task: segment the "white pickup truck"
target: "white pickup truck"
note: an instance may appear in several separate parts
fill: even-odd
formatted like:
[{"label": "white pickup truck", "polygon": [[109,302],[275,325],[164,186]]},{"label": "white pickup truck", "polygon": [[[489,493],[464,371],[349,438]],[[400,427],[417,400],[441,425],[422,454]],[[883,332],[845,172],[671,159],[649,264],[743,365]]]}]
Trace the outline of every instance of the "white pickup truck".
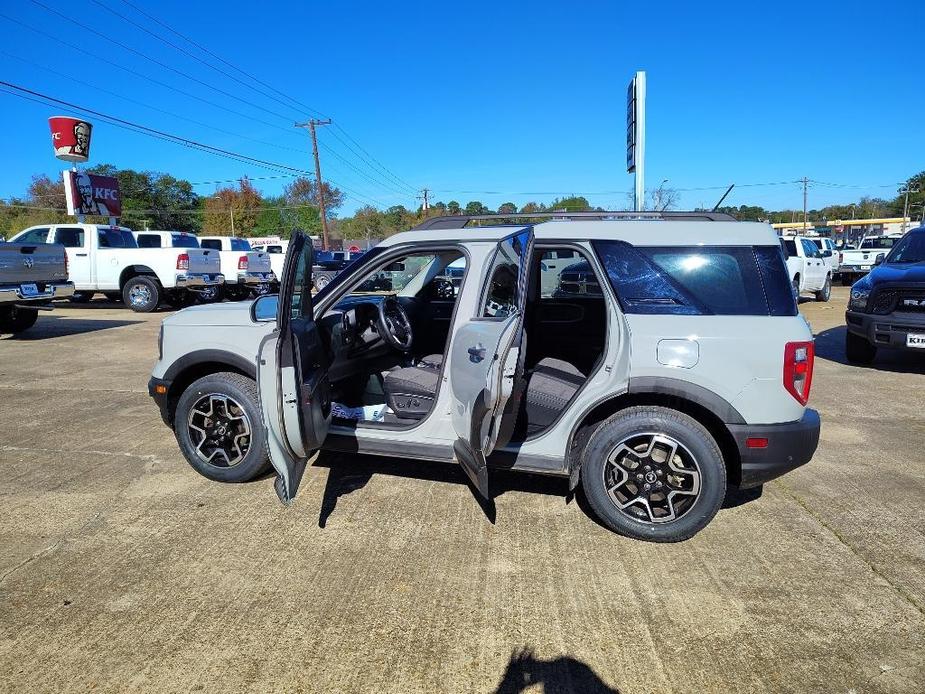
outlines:
[{"label": "white pickup truck", "polygon": [[813,292],[816,300],[826,302],[830,300],[833,274],[827,259],[812,238],[799,236],[781,237],[781,244],[793,288],[797,298],[804,292]]},{"label": "white pickup truck", "polygon": [[56,243],[65,246],[69,267],[69,274],[76,291],[72,300],[87,301],[98,291],[115,300],[122,299],[126,306],[137,312],[152,312],[165,300],[178,308],[192,303],[199,292],[224,283],[217,252],[192,248],[139,248],[131,230],[124,227],[89,224],[69,223],[30,227],[13,237],[12,241],[19,243]]},{"label": "white pickup truck", "polygon": [[867,236],[863,238],[857,248],[846,248],[841,253],[841,264],[840,268],[842,284],[846,286],[850,286],[864,275],[868,274],[876,263],[878,256],[886,256],[898,240],[902,238],[903,234],[890,234],[879,236]]},{"label": "white pickup truck", "polygon": [[286,252],[289,244],[289,240],[280,240],[282,241],[267,243],[250,241],[253,250],[267,253],[270,256],[271,268],[278,281],[282,275]]},{"label": "white pickup truck", "polygon": [[223,290],[226,297],[232,300],[242,300],[254,295],[269,293],[271,285],[278,280],[271,267],[271,259],[267,253],[253,250],[246,239],[226,236],[203,236],[198,238],[201,248],[220,252],[221,270],[225,277],[225,282]]}]

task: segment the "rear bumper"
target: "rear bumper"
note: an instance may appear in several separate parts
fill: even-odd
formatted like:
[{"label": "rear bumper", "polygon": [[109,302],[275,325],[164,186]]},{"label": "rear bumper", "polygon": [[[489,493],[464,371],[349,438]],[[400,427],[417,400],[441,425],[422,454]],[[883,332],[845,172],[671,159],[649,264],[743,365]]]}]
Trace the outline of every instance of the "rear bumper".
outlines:
[{"label": "rear bumper", "polygon": [[[818,412],[811,409],[806,409],[800,421],[777,424],[751,425],[728,425],[738,448],[741,462],[741,476],[739,487],[744,489],[757,486],[780,476],[810,461],[817,448],[820,434],[821,422]],[[767,439],[767,446],[762,448],[752,448],[747,445],[748,439]]]},{"label": "rear bumper", "polygon": [[168,395],[172,381],[152,377],[149,381],[148,386],[149,395],[153,398],[159,409],[162,419],[168,426],[172,426],[169,410],[168,401]]},{"label": "rear bumper", "polygon": [[912,333],[925,334],[925,313],[897,312],[885,315],[863,313],[852,311],[846,311],[846,325],[849,332],[863,337],[874,346],[901,349],[907,349],[920,352],[925,351],[920,348],[910,348],[907,344],[907,334]]},{"label": "rear bumper", "polygon": [[31,301],[42,301],[59,298],[66,298],[72,296],[75,290],[73,282],[61,282],[35,283],[44,288],[36,294],[23,294],[21,285],[4,285],[0,286],[0,303]]},{"label": "rear bumper", "polygon": [[221,274],[182,274],[176,276],[176,287],[195,290],[224,284],[226,278]]},{"label": "rear bumper", "polygon": [[268,285],[276,281],[276,275],[271,271],[264,273],[238,273],[237,278],[237,282],[251,288],[256,288],[262,285]]}]

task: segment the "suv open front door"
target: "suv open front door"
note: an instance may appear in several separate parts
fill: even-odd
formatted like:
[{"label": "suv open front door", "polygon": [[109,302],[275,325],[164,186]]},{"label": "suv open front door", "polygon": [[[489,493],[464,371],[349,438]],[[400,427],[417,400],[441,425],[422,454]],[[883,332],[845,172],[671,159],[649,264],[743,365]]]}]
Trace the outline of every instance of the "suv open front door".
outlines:
[{"label": "suv open front door", "polygon": [[262,341],[258,357],[258,385],[264,422],[267,428],[270,460],[278,475],[274,488],[281,501],[288,504],[295,496],[309,456],[322,445],[329,427],[331,416],[330,388],[328,378],[328,357],[313,317],[311,288],[312,246],[303,233],[297,233],[290,242],[281,280],[277,312],[277,328]]},{"label": "suv open front door", "polygon": [[516,383],[523,375],[524,346],[523,321],[527,293],[527,285],[533,242],[533,227],[527,227],[502,240],[494,253],[482,292],[477,315],[460,325],[456,332],[450,362],[453,401],[452,420],[458,438],[454,445],[456,458],[482,496],[489,499],[487,457],[497,445],[504,445],[507,441],[499,441],[501,420]]}]

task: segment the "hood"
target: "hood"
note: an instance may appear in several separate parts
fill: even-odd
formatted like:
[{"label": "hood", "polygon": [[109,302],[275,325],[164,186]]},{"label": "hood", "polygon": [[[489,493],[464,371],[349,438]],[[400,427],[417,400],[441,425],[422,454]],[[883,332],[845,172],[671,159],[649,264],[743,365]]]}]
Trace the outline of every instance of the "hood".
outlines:
[{"label": "hood", "polygon": [[913,263],[905,264],[899,263],[897,264],[882,264],[874,268],[869,275],[872,284],[885,283],[916,283],[925,284],[925,263]]},{"label": "hood", "polygon": [[200,326],[204,325],[213,326],[252,326],[259,325],[252,320],[250,311],[253,301],[242,301],[240,302],[225,302],[201,305],[186,308],[167,318],[163,322],[167,325]]}]

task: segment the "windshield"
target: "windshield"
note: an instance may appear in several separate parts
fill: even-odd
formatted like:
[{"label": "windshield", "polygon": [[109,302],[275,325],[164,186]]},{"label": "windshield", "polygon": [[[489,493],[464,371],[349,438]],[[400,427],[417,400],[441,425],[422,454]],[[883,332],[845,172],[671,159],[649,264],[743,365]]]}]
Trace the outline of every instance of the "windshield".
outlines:
[{"label": "windshield", "polygon": [[896,243],[886,260],[887,263],[918,263],[925,262],[925,233],[916,233],[907,235]]},{"label": "windshield", "polygon": [[231,238],[230,242],[232,251],[250,251],[251,247],[248,241],[244,239],[236,238]]},{"label": "windshield", "polygon": [[860,247],[862,250],[873,249],[888,249],[892,248],[898,239],[883,237],[872,238],[864,239]]}]

